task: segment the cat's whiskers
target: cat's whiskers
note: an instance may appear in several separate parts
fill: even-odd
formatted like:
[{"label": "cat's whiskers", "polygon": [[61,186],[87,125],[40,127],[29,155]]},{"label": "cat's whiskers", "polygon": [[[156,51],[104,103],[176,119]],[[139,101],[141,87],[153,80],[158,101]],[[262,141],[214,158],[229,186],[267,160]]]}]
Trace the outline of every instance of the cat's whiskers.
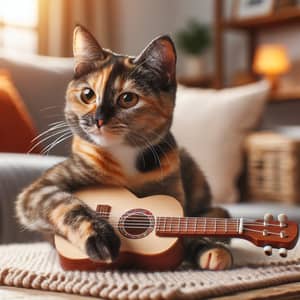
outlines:
[{"label": "cat's whiskers", "polygon": [[56,121],[51,123],[50,122],[48,126],[50,127],[50,126],[58,124],[67,124],[66,121],[62,120],[60,121]]},{"label": "cat's whiskers", "polygon": [[161,178],[162,180],[164,176],[162,167],[161,166],[161,162],[159,158],[159,156],[154,147],[152,143],[148,141],[149,140],[145,137],[144,137],[136,132],[135,131],[131,131],[131,133],[135,135],[139,138],[140,138],[145,141],[145,143],[144,145],[149,147],[149,148],[152,153],[154,158],[159,164],[159,168],[161,172]]},{"label": "cat's whiskers", "polygon": [[68,127],[68,125],[66,124],[60,123],[62,124],[59,124],[52,126],[43,132],[38,135],[33,139],[32,140],[31,142],[33,142],[38,139],[50,132],[53,131],[64,128],[64,127]]},{"label": "cat's whiskers", "polygon": [[67,132],[63,134],[52,142],[42,150],[42,154],[47,154],[45,153],[49,154],[49,151],[62,142],[69,138],[73,136],[73,133],[69,132]]},{"label": "cat's whiskers", "polygon": [[[154,158],[157,159],[159,166],[160,171],[161,173],[161,181],[164,177],[163,170],[161,166],[162,166],[159,156],[157,152],[153,146],[149,141],[148,143],[150,147],[151,152],[155,155]],[[146,137],[145,140],[147,141]]]},{"label": "cat's whiskers", "polygon": [[[171,163],[168,156],[161,146],[160,146],[158,142],[155,146],[157,146],[160,150],[163,156],[164,156],[170,166]],[[161,135],[157,133],[153,130],[151,130],[150,128],[148,129],[152,135],[156,136],[159,140],[161,139]],[[172,149],[174,146],[169,143],[168,141],[164,140],[164,143],[169,146],[169,149]]]},{"label": "cat's whiskers", "polygon": [[70,132],[70,128],[65,128],[63,129],[59,128],[56,130],[60,130],[54,133],[51,133],[51,135],[43,138],[33,145],[27,153],[29,153],[44,142],[53,137],[59,134],[61,134],[65,133]]},{"label": "cat's whiskers", "polygon": [[73,136],[71,133],[70,135],[65,137],[58,140],[56,140],[46,148],[43,150],[42,154],[45,155],[45,154],[48,155],[50,151],[51,150],[56,146],[62,142]]},{"label": "cat's whiskers", "polygon": [[[170,161],[168,156],[161,146],[160,146],[158,142],[156,145],[160,150],[161,152],[164,156],[168,163],[169,165],[170,163]],[[149,129],[151,133],[155,135],[159,138],[161,138],[161,136],[157,133],[154,131],[150,129]],[[173,147],[168,141],[164,140],[164,143],[168,145],[170,148],[171,150]]]},{"label": "cat's whiskers", "polygon": [[57,105],[53,105],[51,106],[44,107],[40,109],[41,112],[46,111],[53,109],[56,109],[62,107]]},{"label": "cat's whiskers", "polygon": [[[155,135],[159,140],[162,138],[162,134],[159,134],[152,129],[150,128],[147,129],[149,130],[151,134]],[[174,146],[169,143],[168,141],[164,140],[164,143],[168,145],[170,148],[171,150]]]}]

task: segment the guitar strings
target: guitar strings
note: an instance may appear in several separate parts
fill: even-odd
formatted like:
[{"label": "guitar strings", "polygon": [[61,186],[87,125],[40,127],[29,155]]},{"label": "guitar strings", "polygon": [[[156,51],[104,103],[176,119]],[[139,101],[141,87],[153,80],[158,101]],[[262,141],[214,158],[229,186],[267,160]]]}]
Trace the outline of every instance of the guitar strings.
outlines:
[{"label": "guitar strings", "polygon": [[[198,224],[194,223],[196,224],[187,224],[187,227],[182,224],[184,227],[184,230],[191,231],[199,230],[206,231],[215,231],[219,230],[230,231],[238,232],[238,223],[230,224],[227,225],[229,226],[223,226],[216,224]],[[120,226],[124,226],[125,228],[138,229],[147,229],[152,224],[146,223],[132,223],[132,222],[126,225],[126,224],[118,222],[111,222],[110,224],[115,228],[119,228]],[[171,232],[172,230],[176,232],[176,230],[178,231],[183,230],[183,229],[178,228],[179,224],[180,223],[171,223],[167,224],[157,222],[159,223],[154,224],[154,227],[158,227],[161,226],[164,228],[158,228],[167,232],[167,231]],[[264,233],[263,232],[262,230],[257,230],[248,228],[246,223],[244,223],[243,230],[255,231],[260,233]],[[268,231],[268,235],[269,234],[281,235],[278,233]],[[200,229],[197,227],[203,227],[202,229],[200,228]]]},{"label": "guitar strings", "polygon": [[[244,219],[242,220],[249,220],[254,222],[258,221],[257,220],[249,218],[243,217],[239,218],[225,218],[209,217],[201,216],[197,217],[181,216],[154,216],[149,214],[135,213],[137,215],[141,217],[146,217],[165,218],[172,218],[176,219],[180,218],[189,219],[198,219],[217,220],[229,220],[238,221],[242,218]],[[96,211],[96,213],[109,217],[111,214],[111,212],[102,212]],[[130,216],[129,214],[128,216]]]},{"label": "guitar strings", "polygon": [[[263,233],[263,231],[253,229],[247,228],[243,228],[244,230],[254,232]],[[276,235],[280,236],[280,233],[276,232],[272,232],[268,231],[268,235]]]},{"label": "guitar strings", "polygon": [[[221,218],[199,217],[155,217],[156,219],[159,218],[164,218],[161,220],[156,220],[156,222],[162,222],[160,223],[172,221],[171,222],[183,219],[187,219],[187,221],[183,220],[181,226],[185,223],[189,223],[190,221],[197,222],[207,222],[205,223],[214,222],[214,223],[219,220],[226,221],[227,225],[231,225],[235,224],[235,225],[240,222],[240,218]],[[250,220],[250,222],[243,222],[244,225],[248,225],[268,227],[281,227],[280,224],[269,223],[265,224],[264,222],[258,221],[248,218],[241,218],[245,221],[246,220]],[[129,214],[130,221],[134,220],[137,221],[145,221],[150,219],[154,217],[150,215],[144,215],[140,214],[139,216],[131,217]],[[109,213],[105,213],[97,212],[100,216],[105,218],[106,217],[110,219],[110,220],[115,219],[119,220],[123,217],[122,216],[120,217],[114,216]],[[218,227],[222,225],[218,224],[217,224]],[[148,225],[149,222],[144,223]],[[216,226],[213,223],[212,226]]]},{"label": "guitar strings", "polygon": [[[240,223],[240,220],[232,221],[225,222],[224,225],[214,221],[213,219],[205,220],[198,220],[179,221],[179,219],[175,220],[156,220],[155,223],[166,224],[174,223],[181,226],[185,226],[185,224],[189,224],[191,226],[195,226],[195,224],[200,224],[198,225],[205,223],[208,225],[214,226],[218,226],[218,227],[222,226],[226,227],[227,226],[235,226]],[[148,223],[153,221],[152,220],[146,217],[143,217],[139,218],[130,218],[124,219],[131,223],[134,221],[138,224],[150,224]],[[266,224],[262,223],[251,223],[243,222],[243,225],[253,226],[266,227],[281,227],[280,224],[274,224],[270,223]],[[112,217],[112,216],[108,219],[109,223],[117,223],[121,222],[121,218],[117,217]],[[118,221],[114,221],[110,222],[110,220],[116,220]]]},{"label": "guitar strings", "polygon": [[[174,234],[179,233],[183,230],[173,228],[169,226],[168,227],[170,228],[165,228],[162,230],[166,233],[171,233],[173,232]],[[203,234],[207,233],[208,234],[212,234],[206,231],[211,231],[215,232],[218,230],[226,229],[224,228],[226,227],[220,228],[211,227],[209,228],[206,227],[202,229]],[[126,229],[145,229],[149,228],[149,226],[125,226]],[[263,233],[263,231],[252,229],[247,227],[243,227],[243,231],[250,231],[252,232]],[[195,231],[195,228],[189,229],[191,228],[184,228],[184,230],[189,231],[189,234],[192,234],[194,231],[196,235],[197,234],[199,234],[199,231],[196,233]],[[230,233],[232,230],[232,233],[239,233],[237,229],[235,227],[234,231],[233,229],[226,228],[228,233]],[[268,231],[268,235],[276,235],[280,236],[280,233],[276,232]],[[119,229],[119,226],[113,226],[113,228]],[[200,230],[198,229],[197,229],[196,230]]]},{"label": "guitar strings", "polygon": [[[221,220],[226,221],[224,220],[233,221],[239,222],[241,218],[245,221],[246,220],[248,220],[253,223],[258,224],[264,224],[263,221],[259,221],[254,219],[242,217],[240,218],[224,218],[204,217],[190,217],[180,216],[176,217],[172,216],[156,216],[138,213],[134,218],[142,218],[149,217],[171,219],[186,219],[191,220],[189,219],[210,220]],[[122,216],[119,217],[111,215],[111,213],[109,212],[98,212],[97,210],[96,214],[97,213],[104,217],[115,218],[121,218]],[[268,223],[271,224],[273,223]]]},{"label": "guitar strings", "polygon": [[[223,230],[227,229],[227,232],[239,233],[237,228],[233,229],[222,227],[217,227],[211,226],[213,227],[206,227],[202,229],[203,234],[208,233],[210,233],[205,231],[211,231],[215,232],[218,230]],[[171,226],[166,226],[166,228],[161,229],[166,233],[172,233],[172,231],[175,233],[182,231],[182,229],[178,229],[174,228]],[[148,226],[128,226],[128,225],[124,227],[127,229],[146,229],[150,227]],[[264,231],[260,230],[257,230],[246,227],[243,227],[243,231],[249,231],[253,232],[262,233],[262,235]],[[195,232],[195,228],[194,227],[192,228],[188,227],[183,229],[190,232],[189,233]],[[268,231],[268,235],[276,235],[280,236],[280,233],[276,232]],[[119,226],[112,226],[115,228],[119,229]],[[201,230],[201,229],[196,228],[196,230],[202,231]]]},{"label": "guitar strings", "polygon": [[[226,225],[221,224],[203,223],[187,223],[183,224],[172,222],[167,223],[163,222],[156,222],[148,221],[150,222],[145,222],[137,221],[139,222],[133,221],[132,220],[125,222],[122,220],[118,222],[113,221],[108,223],[112,225],[116,225],[120,224],[128,226],[141,226],[148,227],[153,224],[155,223],[156,226],[171,227],[169,226],[176,227],[182,227],[186,228],[193,227],[193,228],[197,227],[216,228],[223,228],[236,227],[240,224],[238,223],[229,223]],[[258,226],[256,225],[249,224],[247,223],[243,223],[243,226]]]}]

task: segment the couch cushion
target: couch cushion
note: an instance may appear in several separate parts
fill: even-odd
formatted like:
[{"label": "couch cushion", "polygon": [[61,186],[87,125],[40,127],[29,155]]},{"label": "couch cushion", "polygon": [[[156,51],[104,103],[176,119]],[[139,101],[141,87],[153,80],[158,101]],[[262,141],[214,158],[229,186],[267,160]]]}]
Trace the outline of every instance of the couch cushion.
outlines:
[{"label": "couch cushion", "polygon": [[178,87],[177,99],[172,130],[178,142],[188,150],[205,173],[212,190],[214,201],[223,203],[236,201],[238,198],[238,192],[235,183],[242,169],[242,158],[243,142],[246,135],[258,122],[262,114],[269,87],[267,82],[264,81],[240,87],[221,90],[205,90],[194,88]]},{"label": "couch cushion", "polygon": [[[67,58],[46,57],[34,55],[17,55],[0,52],[0,68],[5,68],[9,70],[16,85],[30,113],[34,120],[39,132],[48,129],[48,125],[53,122],[63,120],[63,110],[65,99],[65,93],[68,82],[72,79],[73,69],[73,58]],[[63,154],[67,152],[69,145],[58,145],[50,154]]]},{"label": "couch cushion", "polygon": [[22,190],[22,189],[30,184],[46,170],[65,159],[64,157],[48,156],[18,154],[6,153],[0,153],[0,243],[23,242],[27,242],[39,239],[41,239],[40,235],[35,232],[30,232],[23,229],[17,221],[15,210],[15,201],[17,196]]},{"label": "couch cushion", "polygon": [[[37,133],[32,122],[32,121],[22,100],[8,73],[3,70],[0,70],[0,112],[1,116],[0,123],[0,152],[9,152],[24,153],[28,152],[31,147],[31,142]],[[36,147],[32,152],[39,152],[39,147]]]}]

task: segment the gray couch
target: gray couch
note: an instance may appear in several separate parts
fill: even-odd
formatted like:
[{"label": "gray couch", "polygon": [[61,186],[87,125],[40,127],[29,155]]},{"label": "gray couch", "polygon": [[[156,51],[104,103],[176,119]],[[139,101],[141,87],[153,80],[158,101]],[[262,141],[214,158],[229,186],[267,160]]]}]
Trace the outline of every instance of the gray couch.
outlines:
[{"label": "gray couch", "polygon": [[38,155],[27,155],[6,153],[2,153],[0,156],[0,243],[25,242],[40,239],[38,234],[29,232],[25,230],[17,223],[15,215],[15,200],[17,195],[23,188],[31,183],[35,179],[40,176],[42,172],[63,159],[62,157],[51,156],[47,157],[42,157]]}]

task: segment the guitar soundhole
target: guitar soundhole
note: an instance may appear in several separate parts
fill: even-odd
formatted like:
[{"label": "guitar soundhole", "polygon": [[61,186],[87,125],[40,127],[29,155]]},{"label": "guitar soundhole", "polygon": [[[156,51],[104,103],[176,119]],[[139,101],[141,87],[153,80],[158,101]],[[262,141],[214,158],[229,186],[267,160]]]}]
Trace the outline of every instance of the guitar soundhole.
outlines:
[{"label": "guitar soundhole", "polygon": [[125,213],[120,219],[118,227],[121,234],[128,238],[135,239],[143,238],[144,237],[151,233],[154,227],[154,218],[150,211],[143,209],[134,209]]}]

